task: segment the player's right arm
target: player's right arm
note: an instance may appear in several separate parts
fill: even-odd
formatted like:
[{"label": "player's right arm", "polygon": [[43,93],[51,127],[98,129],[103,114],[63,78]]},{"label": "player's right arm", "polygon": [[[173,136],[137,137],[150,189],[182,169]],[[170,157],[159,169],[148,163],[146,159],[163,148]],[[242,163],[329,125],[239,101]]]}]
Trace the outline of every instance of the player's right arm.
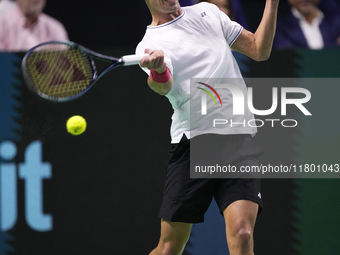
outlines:
[{"label": "player's right arm", "polygon": [[252,33],[244,29],[242,31],[239,37],[237,38],[231,48],[242,53],[257,61],[267,60],[269,58],[271,51],[275,34],[278,8],[279,0],[266,0],[265,8],[261,22],[255,33]]},{"label": "player's right arm", "polygon": [[147,67],[150,71],[150,75],[148,78],[148,83],[149,87],[157,93],[161,95],[167,95],[172,88],[173,84],[173,79],[171,74],[164,61],[164,52],[161,50],[155,50],[145,49],[145,53],[151,54],[147,57],[144,57],[140,63],[141,67]]}]

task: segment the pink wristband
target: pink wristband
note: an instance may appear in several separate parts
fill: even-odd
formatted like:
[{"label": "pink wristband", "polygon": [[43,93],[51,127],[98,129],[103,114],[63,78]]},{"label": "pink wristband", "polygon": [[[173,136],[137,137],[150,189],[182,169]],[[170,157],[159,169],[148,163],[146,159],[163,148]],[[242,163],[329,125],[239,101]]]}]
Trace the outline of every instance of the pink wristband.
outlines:
[{"label": "pink wristband", "polygon": [[171,75],[167,67],[166,66],[166,71],[161,74],[158,74],[155,70],[151,70],[150,73],[150,78],[154,81],[158,83],[165,83],[169,81],[171,77]]}]

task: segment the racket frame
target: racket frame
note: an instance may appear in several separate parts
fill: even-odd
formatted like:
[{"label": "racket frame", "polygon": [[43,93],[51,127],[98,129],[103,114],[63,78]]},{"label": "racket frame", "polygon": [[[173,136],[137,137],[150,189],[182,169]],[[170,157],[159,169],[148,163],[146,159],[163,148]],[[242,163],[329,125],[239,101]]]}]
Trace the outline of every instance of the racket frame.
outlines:
[{"label": "racket frame", "polygon": [[[119,58],[108,56],[98,53],[86,48],[85,47],[74,42],[68,41],[51,41],[42,43],[30,49],[25,55],[22,61],[21,67],[25,82],[25,83],[29,89],[43,98],[55,102],[63,102],[70,101],[77,98],[81,96],[86,92],[104,75],[108,72],[117,67],[122,66],[126,66],[138,64],[142,57],[147,56],[149,54],[141,55],[130,55]],[[73,96],[67,97],[55,97],[49,96],[41,92],[34,86],[32,81],[28,72],[27,60],[30,54],[37,48],[48,44],[56,44],[65,45],[69,47],[78,49],[80,52],[88,57],[93,72],[93,76],[91,81],[87,88],[81,92]],[[100,60],[102,61],[111,62],[112,64],[98,74],[94,59]]]}]

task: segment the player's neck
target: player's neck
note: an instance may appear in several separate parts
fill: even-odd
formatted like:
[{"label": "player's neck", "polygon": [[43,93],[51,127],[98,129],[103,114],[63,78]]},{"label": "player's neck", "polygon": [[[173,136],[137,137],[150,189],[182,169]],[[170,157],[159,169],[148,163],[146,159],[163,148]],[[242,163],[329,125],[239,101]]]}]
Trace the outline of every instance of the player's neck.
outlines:
[{"label": "player's neck", "polygon": [[181,8],[177,8],[179,9],[174,12],[170,13],[153,13],[152,16],[152,21],[150,25],[151,26],[158,26],[164,24],[173,20],[180,16],[183,12]]}]

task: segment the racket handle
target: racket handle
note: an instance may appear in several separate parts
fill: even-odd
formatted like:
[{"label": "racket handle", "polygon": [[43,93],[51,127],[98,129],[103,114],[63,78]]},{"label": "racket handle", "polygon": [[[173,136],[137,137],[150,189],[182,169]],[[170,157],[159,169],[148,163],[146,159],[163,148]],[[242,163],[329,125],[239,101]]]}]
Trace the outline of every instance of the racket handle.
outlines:
[{"label": "racket handle", "polygon": [[127,55],[122,57],[122,59],[124,62],[124,66],[136,65],[140,63],[140,61],[144,58],[142,57],[149,56],[149,54],[142,54],[140,55]]}]

